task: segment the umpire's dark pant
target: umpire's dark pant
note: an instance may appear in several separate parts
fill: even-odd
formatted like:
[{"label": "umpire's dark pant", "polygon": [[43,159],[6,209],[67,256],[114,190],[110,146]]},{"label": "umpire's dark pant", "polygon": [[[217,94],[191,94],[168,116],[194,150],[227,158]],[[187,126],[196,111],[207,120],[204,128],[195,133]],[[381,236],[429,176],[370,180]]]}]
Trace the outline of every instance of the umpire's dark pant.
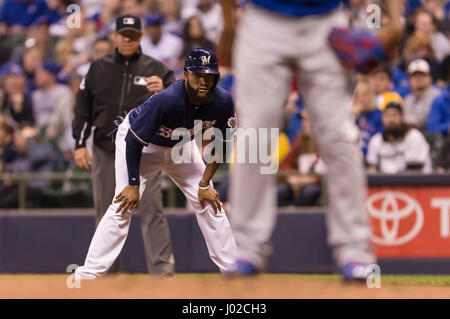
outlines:
[{"label": "umpire's dark pant", "polygon": [[[167,220],[163,215],[162,202],[161,179],[161,172],[157,172],[148,182],[140,201],[138,211],[141,217],[141,228],[146,256],[146,260],[148,271],[151,275],[162,275],[173,274],[174,270],[174,261],[170,239],[170,235]],[[92,176],[95,209],[96,213],[96,227],[110,205],[115,193],[115,153],[104,150],[94,145],[93,147]],[[119,270],[119,257],[110,269],[108,273],[117,273]]]}]

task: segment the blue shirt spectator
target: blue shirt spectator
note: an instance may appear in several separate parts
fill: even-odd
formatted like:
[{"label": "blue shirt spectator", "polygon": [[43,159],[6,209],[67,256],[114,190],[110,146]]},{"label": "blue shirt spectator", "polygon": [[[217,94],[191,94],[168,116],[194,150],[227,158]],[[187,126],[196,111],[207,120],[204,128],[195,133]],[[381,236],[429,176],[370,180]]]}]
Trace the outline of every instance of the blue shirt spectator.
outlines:
[{"label": "blue shirt spectator", "polygon": [[8,26],[13,26],[18,25],[26,27],[30,26],[37,18],[42,16],[46,14],[48,10],[45,0],[6,0],[0,8],[0,23],[4,23]]},{"label": "blue shirt spectator", "polygon": [[397,67],[393,70],[392,77],[392,81],[394,85],[394,90],[403,98],[404,98],[411,93],[410,85],[409,82],[409,78],[406,72],[401,67]]},{"label": "blue shirt spectator", "polygon": [[354,91],[354,95],[351,107],[351,111],[353,115],[359,131],[359,142],[360,148],[364,155],[366,156],[368,149],[369,142],[374,135],[384,130],[384,126],[382,122],[382,111],[377,108],[377,104],[375,91],[367,80],[360,79],[357,84]]},{"label": "blue shirt spectator", "polygon": [[444,136],[448,136],[449,131],[450,117],[450,84],[443,91],[440,95],[435,98],[432,104],[427,123],[427,130],[430,132],[441,132]]},{"label": "blue shirt spectator", "polygon": [[382,121],[382,112],[378,109],[373,109],[375,110],[362,112],[356,120],[356,123],[359,129],[360,133],[360,148],[364,155],[366,155],[368,149],[368,145],[370,140],[375,134],[384,130],[384,127]]}]

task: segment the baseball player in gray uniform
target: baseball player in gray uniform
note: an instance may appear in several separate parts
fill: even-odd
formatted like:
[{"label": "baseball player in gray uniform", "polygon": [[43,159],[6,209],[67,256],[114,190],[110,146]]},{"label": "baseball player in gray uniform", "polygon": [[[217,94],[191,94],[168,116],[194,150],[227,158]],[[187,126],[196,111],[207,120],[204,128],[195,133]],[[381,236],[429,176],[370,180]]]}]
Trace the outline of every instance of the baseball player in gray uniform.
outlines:
[{"label": "baseball player in gray uniform", "polygon": [[[233,62],[236,70],[236,93],[237,115],[240,129],[257,128],[275,129],[280,125],[283,105],[287,97],[290,82],[295,71],[299,72],[299,87],[311,120],[312,128],[320,154],[327,166],[327,187],[329,202],[326,218],[328,233],[328,243],[332,246],[334,257],[345,280],[366,280],[365,272],[358,271],[377,261],[371,243],[371,233],[364,205],[366,183],[361,154],[358,148],[358,132],[346,106],[350,99],[349,77],[343,65],[329,44],[328,38],[334,27],[346,28],[348,21],[339,0],[293,1],[269,0],[249,0],[246,5],[234,46]],[[276,203],[275,180],[273,175],[261,174],[262,162],[254,164],[236,163],[232,176],[230,199],[231,216],[230,220],[238,247],[238,253],[232,274],[245,276],[257,274],[265,269],[271,252],[270,237],[276,221]],[[401,25],[394,19],[387,40],[401,33]],[[390,1],[386,4],[393,14],[399,14],[398,1]]]}]

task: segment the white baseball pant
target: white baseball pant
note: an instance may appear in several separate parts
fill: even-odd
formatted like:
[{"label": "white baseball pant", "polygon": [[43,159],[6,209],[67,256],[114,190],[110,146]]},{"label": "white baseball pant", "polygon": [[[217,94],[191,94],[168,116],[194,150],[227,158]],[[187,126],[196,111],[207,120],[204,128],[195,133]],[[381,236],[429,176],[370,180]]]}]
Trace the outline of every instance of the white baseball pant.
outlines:
[{"label": "white baseball pant", "polygon": [[[219,268],[221,272],[230,271],[233,264],[236,251],[236,243],[223,208],[216,216],[212,207],[209,203],[203,209],[198,198],[198,184],[204,174],[205,165],[194,140],[183,145],[183,152],[191,152],[191,163],[173,163],[171,156],[172,148],[158,146],[151,144],[143,148],[140,166],[140,195],[142,196],[148,178],[158,171],[165,171],[182,191],[193,208],[200,228],[205,240],[211,259]],[[131,210],[124,214],[117,214],[116,211],[120,204],[112,202],[98,226],[92,239],[84,265],[77,268],[74,275],[78,279],[93,279],[105,275],[122,249],[127,237],[132,215]],[[116,159],[115,163],[116,177],[115,197],[128,185],[128,176],[125,153],[126,149],[125,137],[130,126],[127,116],[119,127],[116,138]]]}]

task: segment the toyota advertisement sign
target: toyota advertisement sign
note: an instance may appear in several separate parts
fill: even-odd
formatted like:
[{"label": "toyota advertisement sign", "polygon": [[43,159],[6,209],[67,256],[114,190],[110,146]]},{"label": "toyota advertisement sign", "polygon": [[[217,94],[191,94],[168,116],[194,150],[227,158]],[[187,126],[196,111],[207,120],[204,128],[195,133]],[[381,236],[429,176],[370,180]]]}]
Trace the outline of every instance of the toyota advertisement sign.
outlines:
[{"label": "toyota advertisement sign", "polygon": [[370,217],[374,243],[378,257],[383,258],[405,257],[409,258],[432,257],[438,258],[450,257],[450,187],[394,187],[370,187],[366,204],[366,211]]}]

